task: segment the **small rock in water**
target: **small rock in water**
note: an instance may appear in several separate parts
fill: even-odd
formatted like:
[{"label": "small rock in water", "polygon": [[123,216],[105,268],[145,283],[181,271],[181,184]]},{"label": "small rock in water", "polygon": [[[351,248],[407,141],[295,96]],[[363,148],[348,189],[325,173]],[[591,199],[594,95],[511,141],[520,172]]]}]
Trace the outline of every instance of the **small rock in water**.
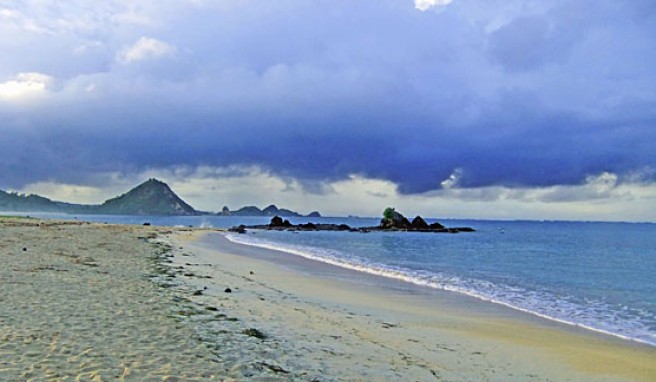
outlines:
[{"label": "small rock in water", "polygon": [[231,293],[232,292],[231,288],[227,288],[223,291],[226,293]]},{"label": "small rock in water", "polygon": [[24,247],[22,249],[24,252],[28,250],[26,249],[28,248]]},{"label": "small rock in water", "polygon": [[149,226],[152,224],[148,222],[146,222],[142,224],[145,226]]},{"label": "small rock in water", "polygon": [[255,274],[254,271],[250,271],[249,273],[250,275],[254,275]]},{"label": "small rock in water", "polygon": [[196,290],[193,294],[193,296],[198,296],[203,295],[203,291],[199,290]]}]

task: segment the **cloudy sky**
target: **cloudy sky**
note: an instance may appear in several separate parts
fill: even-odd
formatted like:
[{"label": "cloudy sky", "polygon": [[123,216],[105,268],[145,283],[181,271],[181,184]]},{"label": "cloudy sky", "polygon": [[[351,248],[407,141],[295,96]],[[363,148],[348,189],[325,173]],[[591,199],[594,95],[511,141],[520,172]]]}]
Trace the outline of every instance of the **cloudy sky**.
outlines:
[{"label": "cloudy sky", "polygon": [[187,0],[102,1],[0,0],[0,189],[37,193],[59,200],[94,203],[123,192],[151,176],[163,179],[196,208],[206,210],[273,203],[304,212],[317,209],[327,215],[377,215],[389,204],[406,213],[440,217],[456,217],[656,221],[656,3],[652,0]]}]

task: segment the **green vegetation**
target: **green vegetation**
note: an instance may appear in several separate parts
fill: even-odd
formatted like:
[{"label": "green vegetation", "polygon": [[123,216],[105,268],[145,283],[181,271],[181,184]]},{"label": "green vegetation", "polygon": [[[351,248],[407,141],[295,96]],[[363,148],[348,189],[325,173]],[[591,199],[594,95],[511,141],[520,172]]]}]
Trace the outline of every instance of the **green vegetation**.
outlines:
[{"label": "green vegetation", "polygon": [[97,208],[97,213],[134,215],[195,215],[199,214],[195,210],[176,195],[165,183],[155,179],[150,179],[126,193],[120,196],[106,201]]},{"label": "green vegetation", "polygon": [[389,207],[385,209],[383,213],[383,218],[387,220],[391,220],[394,218],[395,214],[395,208],[391,207]]}]

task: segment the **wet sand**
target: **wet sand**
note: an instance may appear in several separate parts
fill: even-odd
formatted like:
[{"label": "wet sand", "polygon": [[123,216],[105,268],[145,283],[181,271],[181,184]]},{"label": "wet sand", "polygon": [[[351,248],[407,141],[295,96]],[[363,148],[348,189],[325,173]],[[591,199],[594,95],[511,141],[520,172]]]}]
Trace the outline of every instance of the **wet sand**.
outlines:
[{"label": "wet sand", "polygon": [[[176,256],[175,262],[199,275],[212,275],[212,282],[194,281],[197,288],[208,288],[203,295],[194,298],[200,303],[221,306],[271,337],[268,341],[282,341],[277,345],[283,350],[277,359],[280,364],[314,370],[335,380],[500,381],[656,381],[656,349],[546,320],[492,304],[448,292],[421,290],[376,277],[334,267],[279,252],[233,244],[215,234],[188,233],[170,238],[190,256],[184,258]],[[223,293],[224,287],[230,287],[234,293]]]}]

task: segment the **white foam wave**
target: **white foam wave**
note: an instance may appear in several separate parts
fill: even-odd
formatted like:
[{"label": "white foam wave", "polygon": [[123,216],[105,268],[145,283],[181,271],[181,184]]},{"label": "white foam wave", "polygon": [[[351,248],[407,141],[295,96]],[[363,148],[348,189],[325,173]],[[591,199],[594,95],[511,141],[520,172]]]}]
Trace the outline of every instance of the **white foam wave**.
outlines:
[{"label": "white foam wave", "polygon": [[[365,259],[330,249],[278,243],[254,237],[250,235],[238,235],[226,234],[225,238],[234,243],[283,252],[347,269],[406,282],[420,286],[458,293],[484,301],[500,305],[549,320],[624,339],[649,345],[656,346],[656,334],[649,330],[647,325],[634,318],[641,314],[624,306],[619,312],[610,308],[601,302],[586,301],[585,305],[574,302],[572,297],[557,297],[552,295],[511,286],[499,285],[484,280],[464,279],[457,276],[425,271],[415,271],[371,262]],[[620,316],[624,310],[624,318]]]}]

